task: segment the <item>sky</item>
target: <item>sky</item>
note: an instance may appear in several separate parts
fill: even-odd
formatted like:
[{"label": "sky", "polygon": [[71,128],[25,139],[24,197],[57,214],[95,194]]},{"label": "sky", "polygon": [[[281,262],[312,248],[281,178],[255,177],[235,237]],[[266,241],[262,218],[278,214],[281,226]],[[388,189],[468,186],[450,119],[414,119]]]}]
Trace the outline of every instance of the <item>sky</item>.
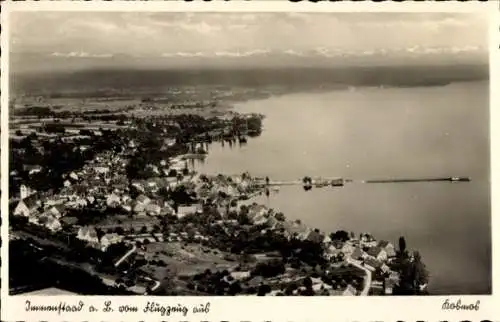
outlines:
[{"label": "sky", "polygon": [[14,12],[11,17],[10,53],[15,60],[25,59],[24,63],[28,64],[46,60],[49,65],[61,61],[70,64],[85,60],[85,65],[105,65],[107,61],[115,63],[128,57],[153,59],[154,64],[212,64],[224,57],[228,63],[238,61],[254,64],[271,64],[286,61],[290,63],[316,59],[329,64],[341,63],[353,57],[367,61],[398,57],[427,60],[432,59],[443,61],[463,57],[471,61],[485,59],[488,51],[487,32],[488,28],[487,17],[480,14],[459,13],[453,14],[429,13],[193,13],[69,12]]}]

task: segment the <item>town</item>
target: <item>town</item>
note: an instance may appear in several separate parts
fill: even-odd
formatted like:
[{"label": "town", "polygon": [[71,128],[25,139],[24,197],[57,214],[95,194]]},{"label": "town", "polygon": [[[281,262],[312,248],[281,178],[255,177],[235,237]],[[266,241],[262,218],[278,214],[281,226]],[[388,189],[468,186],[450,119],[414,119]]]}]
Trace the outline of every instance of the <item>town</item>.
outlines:
[{"label": "town", "polygon": [[9,190],[10,254],[10,293],[19,294],[49,287],[58,287],[79,294],[232,295],[402,295],[427,294],[428,274],[418,251],[407,251],[405,237],[400,238],[397,247],[387,240],[377,240],[370,234],[340,230],[330,233],[309,227],[299,220],[291,221],[282,213],[253,201],[254,196],[268,193],[269,178],[255,177],[251,173],[210,175],[197,172],[195,164],[204,160],[212,144],[245,145],[261,133],[264,119],[262,115],[237,113],[226,107],[218,108],[218,102],[177,102],[161,108],[155,105],[158,100],[147,98],[135,106],[123,104],[124,108],[111,110],[62,110],[49,104],[29,104],[11,109]]}]

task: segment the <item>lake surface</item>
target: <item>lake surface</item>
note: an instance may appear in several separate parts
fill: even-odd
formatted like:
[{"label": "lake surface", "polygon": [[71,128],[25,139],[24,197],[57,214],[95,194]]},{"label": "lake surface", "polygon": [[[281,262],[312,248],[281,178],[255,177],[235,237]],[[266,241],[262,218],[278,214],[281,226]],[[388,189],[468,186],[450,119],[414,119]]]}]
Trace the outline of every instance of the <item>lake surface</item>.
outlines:
[{"label": "lake surface", "polygon": [[200,172],[233,174],[248,171],[253,175],[269,177],[276,180],[296,180],[306,176],[338,176],[354,179],[369,179],[403,177],[468,176],[473,180],[469,183],[437,183],[349,184],[342,188],[321,188],[306,192],[299,186],[283,187],[280,192],[269,197],[259,197],[260,201],[277,210],[284,212],[289,219],[300,219],[311,227],[327,232],[343,229],[357,233],[370,232],[378,239],[388,239],[396,245],[400,235],[405,236],[408,248],[419,250],[431,274],[429,290],[434,294],[485,294],[491,292],[491,238],[488,82],[455,83],[444,87],[398,88],[362,88],[324,93],[300,93],[237,104],[236,111],[261,113],[265,115],[264,130],[260,137],[252,139],[243,147],[214,144],[209,147],[209,156],[199,168]]}]

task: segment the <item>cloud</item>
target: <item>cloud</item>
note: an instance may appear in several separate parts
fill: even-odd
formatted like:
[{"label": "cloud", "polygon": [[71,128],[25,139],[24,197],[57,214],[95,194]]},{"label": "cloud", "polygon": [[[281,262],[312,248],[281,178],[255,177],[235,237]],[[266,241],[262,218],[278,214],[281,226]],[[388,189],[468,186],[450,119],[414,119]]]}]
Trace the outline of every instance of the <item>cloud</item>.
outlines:
[{"label": "cloud", "polygon": [[283,52],[283,53],[288,55],[295,56],[301,56],[301,57],[305,56],[305,53],[303,52],[290,49],[288,49]]},{"label": "cloud", "polygon": [[68,12],[14,13],[12,32],[11,51],[38,53],[60,57],[79,57],[108,58],[118,54],[140,57],[179,57],[183,58],[202,57],[254,57],[259,61],[267,55],[332,58],[349,56],[406,55],[464,55],[480,52],[487,53],[487,21],[481,15],[467,14],[334,13],[161,13],[131,12],[82,13]]},{"label": "cloud", "polygon": [[177,52],[175,53],[162,53],[161,56],[164,57],[201,57],[206,56],[206,54],[202,52],[192,52],[194,53],[188,52]]},{"label": "cloud", "polygon": [[246,57],[258,55],[264,55],[270,53],[270,51],[269,50],[261,49],[257,49],[255,50],[251,50],[242,52],[236,51],[219,51],[215,52],[216,57],[217,56],[236,57]]},{"label": "cloud", "polygon": [[108,54],[110,53],[104,54],[95,54],[84,52],[73,52],[65,53],[55,52],[51,54],[51,56],[60,57],[66,57],[85,58],[109,58],[113,57],[113,54]]}]

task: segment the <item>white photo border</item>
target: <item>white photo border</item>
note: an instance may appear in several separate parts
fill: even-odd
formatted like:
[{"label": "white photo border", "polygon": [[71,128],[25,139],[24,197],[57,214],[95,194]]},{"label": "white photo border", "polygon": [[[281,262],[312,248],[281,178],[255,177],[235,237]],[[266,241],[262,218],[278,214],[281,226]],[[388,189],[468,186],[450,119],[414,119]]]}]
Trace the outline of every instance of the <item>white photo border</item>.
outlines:
[{"label": "white photo border", "polygon": [[[99,1],[83,2],[77,1],[17,2],[7,1],[2,3],[1,20],[2,26],[1,49],[1,107],[1,191],[2,220],[1,233],[2,241],[1,256],[2,260],[1,273],[1,320],[45,321],[137,321],[141,320],[150,321],[299,321],[408,321],[415,320],[468,321],[498,320],[500,316],[498,305],[500,301],[500,237],[493,232],[500,230],[500,168],[493,166],[500,163],[500,138],[500,128],[493,125],[500,124],[500,96],[496,90],[500,85],[500,15],[496,1],[484,2],[387,2],[321,2],[315,3],[304,1],[295,3],[284,1],[222,1],[202,2],[168,1],[164,2],[120,1]],[[171,12],[299,12],[461,12],[480,11],[488,14],[490,26],[490,119],[492,224],[492,296],[435,296],[413,297],[193,297],[117,296],[10,296],[8,290],[8,175],[8,125],[9,25],[9,14],[14,11],[107,11],[152,12],[156,11]],[[148,302],[156,302],[162,305],[176,307],[180,305],[190,308],[210,303],[209,313],[189,313],[185,316],[174,312],[169,316],[158,313],[145,313],[141,310]],[[84,305],[83,310],[75,313],[41,312],[25,312],[26,300],[42,305],[77,304],[81,301]],[[475,303],[480,300],[479,310],[461,311],[455,310],[448,311],[442,310],[442,305],[447,298],[451,302],[460,300],[464,303]],[[118,313],[118,305],[135,305],[140,309],[135,313]],[[105,313],[102,309],[106,301],[111,301],[115,311]],[[88,313],[89,306],[97,308],[98,312]]]}]

